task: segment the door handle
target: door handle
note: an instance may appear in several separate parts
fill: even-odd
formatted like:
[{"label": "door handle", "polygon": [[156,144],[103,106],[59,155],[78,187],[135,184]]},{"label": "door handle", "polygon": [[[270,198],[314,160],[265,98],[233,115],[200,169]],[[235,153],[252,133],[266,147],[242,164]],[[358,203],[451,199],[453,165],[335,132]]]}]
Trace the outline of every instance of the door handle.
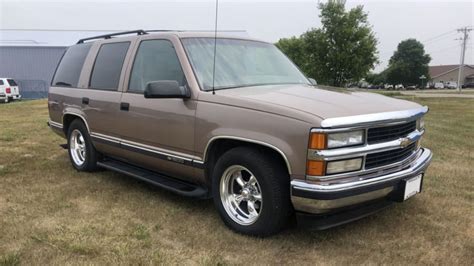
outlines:
[{"label": "door handle", "polygon": [[89,98],[85,97],[83,97],[82,100],[82,104],[88,105],[89,103]]},{"label": "door handle", "polygon": [[129,111],[129,107],[130,105],[129,103],[121,102],[120,106],[120,110],[123,111]]}]

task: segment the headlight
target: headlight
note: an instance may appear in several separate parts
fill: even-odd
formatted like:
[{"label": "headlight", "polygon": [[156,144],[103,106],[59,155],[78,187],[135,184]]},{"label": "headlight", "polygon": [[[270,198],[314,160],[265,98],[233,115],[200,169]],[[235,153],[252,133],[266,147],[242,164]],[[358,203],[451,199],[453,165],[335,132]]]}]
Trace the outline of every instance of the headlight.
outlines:
[{"label": "headlight", "polygon": [[326,133],[312,132],[310,136],[309,147],[311,149],[324,150],[322,149],[335,148],[349,146],[359,145],[364,143],[364,136],[365,130],[358,130],[356,131],[345,132],[333,133]]},{"label": "headlight", "polygon": [[346,132],[336,133],[332,133],[328,134],[328,138],[327,145],[328,148],[334,148],[348,146],[352,146],[362,144],[364,141],[364,130],[360,130],[356,131]]},{"label": "headlight", "polygon": [[327,162],[327,165],[326,174],[333,174],[345,172],[356,171],[361,169],[362,165],[362,158],[354,158],[356,159],[343,160],[337,161]]},{"label": "headlight", "polygon": [[424,123],[424,117],[422,117],[418,119],[417,122],[417,129],[419,130],[423,130],[425,126]]}]

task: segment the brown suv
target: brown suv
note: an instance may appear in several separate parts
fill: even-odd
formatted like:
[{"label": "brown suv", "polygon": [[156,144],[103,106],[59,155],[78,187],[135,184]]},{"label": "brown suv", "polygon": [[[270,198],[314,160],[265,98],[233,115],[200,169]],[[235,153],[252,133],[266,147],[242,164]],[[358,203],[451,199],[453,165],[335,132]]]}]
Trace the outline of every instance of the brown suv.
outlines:
[{"label": "brown suv", "polygon": [[[182,195],[200,198],[212,197],[224,223],[237,232],[254,235],[270,235],[284,228],[295,214],[299,221],[310,221],[315,228],[323,229],[360,218],[380,209],[395,201],[403,201],[421,191],[423,175],[432,157],[430,150],[420,147],[420,139],[424,132],[423,116],[429,109],[415,103],[370,93],[325,89],[314,85],[272,44],[246,38],[219,36],[214,41],[213,34],[190,32],[149,32],[137,31],[100,36],[81,40],[66,51],[57,69],[49,91],[50,128],[66,138],[71,163],[78,171],[91,171],[102,168],[118,171]],[[214,59],[214,44],[217,52]]]}]

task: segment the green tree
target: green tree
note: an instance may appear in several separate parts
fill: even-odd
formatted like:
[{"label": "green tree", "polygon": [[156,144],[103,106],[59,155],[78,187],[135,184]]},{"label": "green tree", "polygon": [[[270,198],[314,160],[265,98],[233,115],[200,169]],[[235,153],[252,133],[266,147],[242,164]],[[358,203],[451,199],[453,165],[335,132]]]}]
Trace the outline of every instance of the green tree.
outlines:
[{"label": "green tree", "polygon": [[428,65],[432,58],[427,54],[425,52],[423,44],[415,39],[408,39],[399,43],[397,50],[390,59],[387,71],[387,81],[392,84],[399,84],[410,85],[421,84],[420,76],[425,75],[429,81]]},{"label": "green tree", "polygon": [[367,20],[367,15],[363,10],[362,5],[347,11],[345,9],[345,1],[337,0],[329,0],[328,2],[319,4],[320,14],[322,25],[321,29],[311,29],[298,38],[284,39],[280,40],[276,45],[284,52],[304,71],[307,76],[315,78],[319,83],[335,86],[342,86],[350,82],[356,82],[366,76],[370,69],[372,69],[377,61],[377,41],[371,28]]},{"label": "green tree", "polygon": [[306,59],[304,48],[304,43],[302,38],[296,37],[293,37],[289,38],[283,38],[278,41],[275,45],[293,61],[303,72],[307,72],[305,70],[307,60]]}]

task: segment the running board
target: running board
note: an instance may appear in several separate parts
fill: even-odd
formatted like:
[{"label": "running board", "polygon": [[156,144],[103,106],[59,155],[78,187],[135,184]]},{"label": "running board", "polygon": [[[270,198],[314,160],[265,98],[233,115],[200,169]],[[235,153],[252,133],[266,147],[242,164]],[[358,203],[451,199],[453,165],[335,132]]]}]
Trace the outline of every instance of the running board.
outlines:
[{"label": "running board", "polygon": [[101,162],[97,162],[97,165],[101,167],[127,175],[146,182],[159,187],[166,189],[179,195],[196,198],[208,198],[208,190],[200,186],[173,178],[148,170],[138,167],[119,161],[108,158]]}]

